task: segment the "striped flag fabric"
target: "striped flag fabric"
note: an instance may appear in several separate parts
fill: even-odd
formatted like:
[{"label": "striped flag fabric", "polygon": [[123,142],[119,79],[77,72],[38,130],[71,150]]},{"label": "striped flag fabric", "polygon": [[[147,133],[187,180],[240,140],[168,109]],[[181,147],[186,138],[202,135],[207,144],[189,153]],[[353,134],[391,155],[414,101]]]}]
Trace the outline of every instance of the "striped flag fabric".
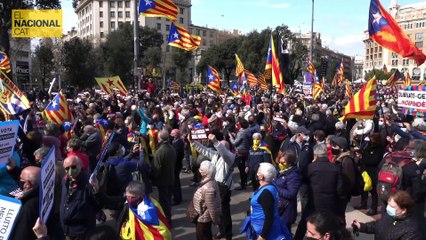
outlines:
[{"label": "striped flag fabric", "polygon": [[266,60],[265,69],[265,79],[271,79],[272,77],[272,53],[271,42],[270,42],[268,47]]},{"label": "striped flag fabric", "polygon": [[167,18],[173,22],[177,20],[178,10],[178,8],[174,2],[170,0],[140,0],[139,5],[139,13],[145,16],[150,17],[163,17]]},{"label": "striped flag fabric", "polygon": [[344,65],[343,58],[342,58],[340,63],[337,68],[338,83],[341,84],[339,83],[343,83],[345,77],[344,76]]},{"label": "striped flag fabric", "polygon": [[310,74],[311,73],[312,77],[312,81],[313,83],[316,79],[317,73],[316,75],[316,70],[311,60],[309,59],[308,58],[308,63],[307,70]]},{"label": "striped flag fabric", "polygon": [[207,86],[214,91],[218,93],[221,93],[222,91],[220,87],[220,78],[218,73],[216,69],[210,66],[208,66],[207,74],[206,78]]},{"label": "striped flag fabric", "polygon": [[190,34],[190,32],[182,26],[176,23],[172,23],[170,29],[168,40],[168,45],[183,49],[183,50],[190,51],[198,48],[201,43],[201,37],[199,36]]},{"label": "striped flag fabric", "polygon": [[181,87],[180,84],[175,81],[169,81],[168,86],[170,89],[175,91],[179,91]]},{"label": "striped flag fabric", "polygon": [[52,100],[49,104],[45,109],[42,114],[46,120],[47,120],[58,125],[62,125],[64,122],[68,120],[68,121],[73,122],[73,117],[70,110],[69,109],[67,100],[63,94],[61,90]]},{"label": "striped flag fabric", "polygon": [[[319,80],[318,76],[316,75],[314,85],[313,83],[313,90],[312,95],[314,100],[317,100],[321,93],[325,92],[324,91],[323,87]],[[315,73],[316,74],[316,71]]]},{"label": "striped flag fabric", "polygon": [[345,112],[343,116],[338,120],[343,121],[350,118],[365,119],[371,119],[374,117],[377,103],[376,97],[376,93],[377,81],[374,75],[372,79],[371,79],[356,93],[345,107]]},{"label": "striped flag fabric", "polygon": [[2,105],[3,109],[7,111],[9,115],[14,115],[19,114],[24,111],[30,108],[30,104],[26,96],[13,82],[4,72],[0,71],[0,81],[1,85],[0,98],[0,105]]},{"label": "striped flag fabric", "polygon": [[240,91],[242,100],[246,103],[247,106],[249,106],[251,102],[251,97],[250,90],[248,85],[246,76],[244,72],[243,72],[241,76],[241,82]]},{"label": "striped flag fabric", "polygon": [[0,70],[5,71],[7,73],[9,73],[11,70],[10,62],[9,58],[5,52],[1,51],[0,52]]},{"label": "striped flag fabric", "polygon": [[116,90],[121,94],[125,96],[127,95],[127,90],[123,83],[122,82],[119,76],[111,76],[113,77],[99,78],[100,77],[96,78],[95,79],[102,90],[108,94],[113,95],[116,93],[114,91]]},{"label": "striped flag fabric", "polygon": [[126,240],[143,240],[147,239],[160,240],[168,240],[172,239],[170,227],[165,216],[164,212],[159,204],[156,200],[149,196],[145,195],[143,201],[138,205],[137,209],[129,207],[128,214],[128,220],[122,227],[120,235],[121,239]]},{"label": "striped flag fabric", "polygon": [[236,71],[235,75],[239,77],[240,77],[242,73],[243,73],[245,68],[244,67],[244,66],[242,62],[237,54],[235,54],[236,62],[237,62],[236,65]]},{"label": "striped flag fabric", "polygon": [[349,98],[353,97],[352,96],[352,89],[350,81],[346,80],[345,87],[345,96]]},{"label": "striped flag fabric", "polygon": [[405,75],[404,78],[404,87],[410,86],[412,85],[412,81],[410,75],[408,71],[406,71],[404,75]]},{"label": "striped flag fabric", "polygon": [[260,85],[260,89],[265,91],[269,89],[268,88],[266,81],[266,74],[259,73],[258,76],[258,82]]},{"label": "striped flag fabric", "polygon": [[251,87],[256,86],[258,82],[258,80],[255,76],[254,74],[253,74],[249,71],[245,69],[244,72],[246,76],[248,85]]},{"label": "striped flag fabric", "polygon": [[339,78],[338,74],[336,73],[333,78],[332,85],[335,89],[337,87],[339,82],[338,78]]},{"label": "striped flag fabric", "polygon": [[239,94],[239,81],[235,81],[230,87],[230,89],[231,93],[235,96]]},{"label": "striped flag fabric", "polygon": [[285,87],[284,82],[282,76],[281,70],[277,57],[274,45],[272,34],[271,33],[270,39],[269,48],[267,48],[271,50],[271,58],[272,78],[272,86],[277,89],[277,93],[281,94],[285,94]]},{"label": "striped flag fabric", "polygon": [[402,78],[403,80],[403,76],[401,72],[397,69],[397,70],[393,72],[389,79],[386,82],[386,86],[387,84],[390,88],[394,88],[396,85],[397,81],[401,80]]}]

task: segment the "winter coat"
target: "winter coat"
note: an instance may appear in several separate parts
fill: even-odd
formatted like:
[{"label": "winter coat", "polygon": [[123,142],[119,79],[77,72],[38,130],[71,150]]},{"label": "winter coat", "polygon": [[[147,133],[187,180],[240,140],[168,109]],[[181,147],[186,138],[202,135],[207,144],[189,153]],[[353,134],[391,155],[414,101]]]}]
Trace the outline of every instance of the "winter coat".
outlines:
[{"label": "winter coat", "polygon": [[174,147],[168,142],[164,141],[164,142],[159,143],[158,148],[154,154],[154,158],[152,162],[152,168],[151,175],[153,178],[153,184],[159,187],[174,186],[174,170],[176,162],[176,153]]},{"label": "winter coat", "polygon": [[230,141],[233,146],[239,154],[245,154],[249,152],[251,144],[251,137],[250,133],[248,129],[240,129],[237,133],[235,138],[230,138]]},{"label": "winter coat", "polygon": [[202,180],[197,190],[194,195],[193,200],[194,208],[200,215],[197,222],[204,223],[212,222],[216,224],[220,222],[221,208],[221,201],[219,189],[217,182],[214,179],[206,177],[206,178]]},{"label": "winter coat", "polygon": [[361,223],[360,233],[361,232],[370,234],[374,234],[376,240],[419,240],[424,239],[418,229],[417,224],[412,217],[396,218],[390,217],[387,213],[383,213],[382,218],[376,221],[371,222],[367,223]]},{"label": "winter coat", "polygon": [[297,160],[297,165],[299,168],[301,172],[302,176],[302,180],[305,184],[306,183],[307,179],[307,173],[308,165],[312,162],[313,158],[313,150],[309,143],[305,141],[303,141],[301,145],[298,144],[294,138],[296,137],[294,135],[289,141],[285,140],[283,143],[281,147],[281,151],[284,152],[288,150],[291,150],[295,152]]},{"label": "winter coat", "polygon": [[295,166],[279,173],[278,177],[273,182],[275,185],[279,194],[279,198],[283,201],[286,207],[284,212],[282,216],[280,217],[282,221],[284,221],[287,225],[292,224],[296,221],[297,213],[297,194],[301,185],[301,174],[299,169]]},{"label": "winter coat", "polygon": [[15,225],[10,235],[9,239],[35,239],[37,238],[33,232],[32,229],[36,221],[39,216],[39,188],[37,187],[28,191],[21,200],[22,206],[18,215],[15,221]]}]

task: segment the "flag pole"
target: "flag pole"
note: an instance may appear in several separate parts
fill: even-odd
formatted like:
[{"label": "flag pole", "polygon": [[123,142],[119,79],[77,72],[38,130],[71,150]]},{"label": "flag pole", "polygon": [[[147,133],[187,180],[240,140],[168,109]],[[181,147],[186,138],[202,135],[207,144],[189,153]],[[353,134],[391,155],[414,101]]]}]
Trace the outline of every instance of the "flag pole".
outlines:
[{"label": "flag pole", "polygon": [[134,50],[133,69],[133,85],[136,92],[139,86],[135,86],[138,84],[138,72],[139,52],[139,30],[138,11],[138,1],[134,0],[134,19],[133,30],[134,46]]},{"label": "flag pole", "polygon": [[314,0],[312,0],[312,10],[311,27],[311,31],[310,48],[310,58],[312,62],[313,60],[313,49],[314,45],[313,42],[314,38],[313,36],[314,32],[313,34],[314,22]]}]

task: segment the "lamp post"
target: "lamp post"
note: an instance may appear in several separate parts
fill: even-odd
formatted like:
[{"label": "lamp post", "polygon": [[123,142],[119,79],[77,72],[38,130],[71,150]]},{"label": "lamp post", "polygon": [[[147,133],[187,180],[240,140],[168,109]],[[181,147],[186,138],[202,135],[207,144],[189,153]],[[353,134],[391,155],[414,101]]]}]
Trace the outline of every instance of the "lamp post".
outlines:
[{"label": "lamp post", "polygon": [[314,43],[313,45],[314,38],[313,34],[314,34],[313,30],[314,20],[314,0],[312,0],[312,10],[311,27],[311,34],[310,38],[311,36],[310,43],[310,58],[313,63],[313,51]]},{"label": "lamp post", "polygon": [[133,69],[133,76],[134,80],[133,85],[136,92],[139,88],[139,86],[135,86],[138,84],[138,72],[139,52],[139,44],[140,46],[139,39],[139,29],[138,16],[139,18],[138,11],[138,1],[135,0],[134,3],[134,16],[133,14],[134,20],[133,32],[134,44],[134,50]]}]

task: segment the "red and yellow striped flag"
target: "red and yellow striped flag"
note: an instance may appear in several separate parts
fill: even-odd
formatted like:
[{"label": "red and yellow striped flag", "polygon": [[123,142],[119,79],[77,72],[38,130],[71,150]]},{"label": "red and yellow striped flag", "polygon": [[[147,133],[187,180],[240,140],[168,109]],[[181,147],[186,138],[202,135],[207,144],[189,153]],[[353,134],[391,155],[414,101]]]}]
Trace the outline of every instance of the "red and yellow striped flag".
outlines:
[{"label": "red and yellow striped flag", "polygon": [[66,120],[73,122],[74,120],[73,116],[68,106],[68,104],[67,100],[63,94],[61,90],[52,100],[42,113],[42,116],[49,121],[58,125],[62,125]]},{"label": "red and yellow striped flag", "polygon": [[404,87],[410,86],[412,85],[412,81],[410,75],[408,71],[406,71],[404,75],[405,75],[404,83]]},{"label": "red and yellow striped flag", "polygon": [[240,77],[241,75],[244,71],[244,66],[237,54],[235,54],[237,64],[236,65],[236,76]]},{"label": "red and yellow striped flag", "polygon": [[356,93],[345,107],[345,112],[343,116],[338,120],[343,121],[349,118],[368,119],[372,119],[375,113],[377,101],[376,100],[376,93],[377,81],[374,75],[360,91]]},{"label": "red and yellow striped flag", "polygon": [[118,92],[124,96],[127,95],[127,90],[124,85],[119,76],[112,76],[114,77],[99,78],[95,78],[95,79],[101,88],[101,90],[102,90],[111,95],[115,95],[114,90],[120,91]]},{"label": "red and yellow striped flag", "polygon": [[254,74],[249,71],[245,69],[244,72],[246,74],[247,82],[250,87],[256,86],[258,82],[258,80],[255,76]]},{"label": "red and yellow striped flag", "polygon": [[353,97],[352,96],[352,89],[350,81],[346,80],[345,87],[345,96],[349,98]]},{"label": "red and yellow striped flag", "polygon": [[144,240],[148,239],[157,240],[168,240],[172,239],[170,228],[166,217],[165,216],[164,212],[158,202],[154,199],[150,197],[145,195],[142,203],[139,204],[137,209],[129,208],[128,212],[129,212],[128,220],[121,229],[120,235],[121,239],[126,240]]},{"label": "red and yellow striped flag", "polygon": [[263,90],[268,90],[268,87],[266,81],[266,74],[259,73],[258,76],[258,82],[260,85],[260,89]]}]

